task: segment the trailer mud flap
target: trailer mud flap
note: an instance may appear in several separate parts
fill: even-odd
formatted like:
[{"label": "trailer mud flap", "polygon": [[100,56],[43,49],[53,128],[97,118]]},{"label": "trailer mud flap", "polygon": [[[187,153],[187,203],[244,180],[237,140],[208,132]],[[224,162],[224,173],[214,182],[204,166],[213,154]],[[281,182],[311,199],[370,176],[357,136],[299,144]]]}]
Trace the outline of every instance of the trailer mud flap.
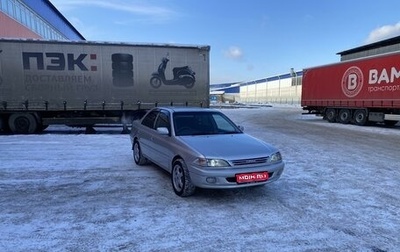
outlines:
[{"label": "trailer mud flap", "polygon": [[369,115],[369,121],[378,122],[383,122],[384,120],[384,113],[378,112],[370,112]]}]

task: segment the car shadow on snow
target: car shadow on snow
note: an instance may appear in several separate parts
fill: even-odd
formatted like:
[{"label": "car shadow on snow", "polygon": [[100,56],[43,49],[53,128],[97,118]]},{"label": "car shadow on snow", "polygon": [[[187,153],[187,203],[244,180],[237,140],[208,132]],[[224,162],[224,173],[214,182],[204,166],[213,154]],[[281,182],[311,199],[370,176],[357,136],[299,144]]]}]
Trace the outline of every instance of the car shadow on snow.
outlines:
[{"label": "car shadow on snow", "polygon": [[129,131],[123,131],[122,127],[120,126],[107,126],[85,127],[78,127],[59,125],[53,125],[55,126],[50,126],[41,133],[39,134],[51,134],[70,135],[68,134],[77,135],[81,134],[90,135],[96,135],[100,134],[109,135],[114,135],[129,134]]},{"label": "car shadow on snow", "polygon": [[274,196],[277,191],[276,187],[272,185],[256,186],[246,187],[242,188],[228,189],[214,189],[196,188],[196,193],[192,196],[199,199],[203,199],[224,200],[231,201],[233,198],[236,201],[249,201],[253,202],[258,199],[263,200],[267,197]]},{"label": "car shadow on snow", "polygon": [[[279,197],[280,192],[279,187],[279,180],[270,184],[255,186],[239,188],[229,189],[213,189],[197,188],[194,194],[188,197],[185,197],[185,199],[201,200],[221,202],[225,201],[229,202],[236,201],[242,201],[250,203],[256,201],[260,200],[264,200],[267,198],[274,198]],[[154,190],[166,190],[160,194],[164,195],[169,194],[178,199],[182,198],[175,194],[173,190],[171,182],[170,173],[169,173],[160,167],[154,164],[146,165],[146,169],[152,169],[153,176],[154,182],[158,184],[158,186],[155,186]]]}]

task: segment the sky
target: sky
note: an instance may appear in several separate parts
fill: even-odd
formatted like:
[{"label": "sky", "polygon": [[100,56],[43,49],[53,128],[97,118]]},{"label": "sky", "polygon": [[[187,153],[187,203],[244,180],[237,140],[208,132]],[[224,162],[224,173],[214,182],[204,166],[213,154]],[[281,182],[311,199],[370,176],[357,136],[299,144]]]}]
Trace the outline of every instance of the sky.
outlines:
[{"label": "sky", "polygon": [[375,1],[371,0],[327,0],[323,1],[307,0],[266,1],[258,0],[184,0],[50,0],[53,4],[88,41],[98,41],[144,43],[168,43],[188,45],[207,45],[211,46],[210,57],[210,83],[216,84],[256,80],[281,74],[289,73],[291,68],[297,71],[310,67],[338,62],[341,58],[336,53],[384,39],[400,35],[400,17],[398,13],[400,1],[396,0]]}]

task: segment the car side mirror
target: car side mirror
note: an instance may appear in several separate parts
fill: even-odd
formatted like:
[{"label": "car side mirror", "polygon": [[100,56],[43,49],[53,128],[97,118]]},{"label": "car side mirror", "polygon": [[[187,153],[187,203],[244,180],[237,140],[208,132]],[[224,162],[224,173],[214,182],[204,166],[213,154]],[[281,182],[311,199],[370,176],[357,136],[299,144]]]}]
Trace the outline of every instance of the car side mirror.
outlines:
[{"label": "car side mirror", "polygon": [[169,135],[169,131],[167,127],[159,127],[158,126],[157,131],[160,135]]},{"label": "car side mirror", "polygon": [[242,131],[244,131],[244,126],[240,125],[237,125],[238,128]]}]

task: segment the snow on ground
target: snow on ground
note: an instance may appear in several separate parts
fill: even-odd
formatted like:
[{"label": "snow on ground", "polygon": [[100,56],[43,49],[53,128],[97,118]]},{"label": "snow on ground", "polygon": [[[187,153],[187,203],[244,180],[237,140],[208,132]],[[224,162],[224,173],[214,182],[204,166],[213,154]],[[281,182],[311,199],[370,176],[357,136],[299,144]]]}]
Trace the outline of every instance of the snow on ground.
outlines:
[{"label": "snow on ground", "polygon": [[120,135],[120,128],[99,128],[97,134],[85,136],[83,129],[73,129],[61,126],[49,127],[42,135],[0,135],[0,251],[226,251],[399,251],[400,208],[400,153],[398,148],[400,143],[400,126],[386,128],[381,126],[363,127],[328,123],[313,115],[301,115],[301,108],[294,106],[275,106],[271,108],[237,109],[223,109],[235,122],[245,127],[245,132],[269,142],[280,148],[286,163],[285,171],[280,180],[266,186],[233,190],[211,190],[199,189],[193,197],[182,198],[175,195],[170,184],[169,175],[154,165],[138,166],[134,164],[128,135]]}]

